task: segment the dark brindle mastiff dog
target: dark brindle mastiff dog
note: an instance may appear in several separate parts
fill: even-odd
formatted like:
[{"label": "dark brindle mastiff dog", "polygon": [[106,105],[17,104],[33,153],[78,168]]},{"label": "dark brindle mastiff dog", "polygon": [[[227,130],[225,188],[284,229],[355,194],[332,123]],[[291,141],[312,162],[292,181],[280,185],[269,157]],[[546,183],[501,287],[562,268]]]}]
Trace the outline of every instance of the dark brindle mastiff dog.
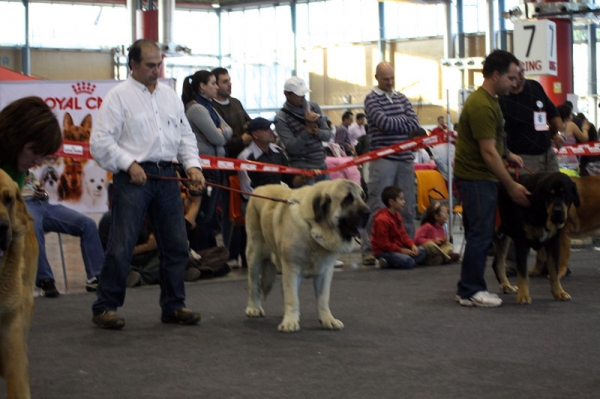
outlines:
[{"label": "dark brindle mastiff dog", "polygon": [[348,180],[325,181],[293,190],[281,185],[269,185],[258,187],[253,194],[271,198],[291,199],[292,205],[251,196],[246,213],[246,230],[248,238],[246,252],[248,264],[249,299],[246,314],[250,317],[260,317],[265,315],[261,302],[273,286],[277,270],[282,273],[284,304],[284,317],[278,328],[281,332],[293,332],[300,329],[298,288],[302,278],[313,277],[319,320],[324,329],[341,330],[344,324],[332,315],[329,308],[330,289],[336,257],[340,252],[351,252],[355,238],[366,225],[370,212],[363,199],[364,194],[359,185]]},{"label": "dark brindle mastiff dog", "polygon": [[[563,278],[567,271],[569,265],[571,244],[571,239],[576,238],[580,239],[590,237],[596,235],[600,232],[600,176],[587,176],[585,177],[570,177],[577,187],[580,200],[580,206],[576,208],[572,207],[569,211],[567,222],[561,232],[560,239],[560,253],[558,274],[559,278]],[[541,275],[544,265],[542,262],[537,262],[535,267],[529,272],[530,276]]]},{"label": "dark brindle mastiff dog", "polygon": [[[567,175],[557,172],[522,176],[519,180],[531,193],[531,208],[525,208],[516,204],[510,199],[506,190],[501,187],[499,191],[498,204],[501,220],[500,231],[508,236],[499,244],[493,266],[498,280],[505,293],[517,292],[517,304],[530,304],[529,279],[527,268],[527,259],[530,247],[544,253],[549,273],[551,291],[555,299],[565,301],[570,300],[570,295],[562,289],[558,275],[558,265],[560,254],[560,238],[561,232],[567,221],[567,216],[573,204],[576,208],[580,206],[580,199],[576,186]],[[505,264],[506,252],[510,243],[508,237],[512,238],[515,244],[518,283],[517,287],[511,286],[506,277]]]},{"label": "dark brindle mastiff dog", "polygon": [[0,374],[6,380],[7,398],[29,399],[30,395],[26,339],[30,324],[34,306],[33,293],[34,282],[37,269],[38,245],[33,226],[33,219],[27,211],[25,203],[16,184],[4,171],[0,170]]}]

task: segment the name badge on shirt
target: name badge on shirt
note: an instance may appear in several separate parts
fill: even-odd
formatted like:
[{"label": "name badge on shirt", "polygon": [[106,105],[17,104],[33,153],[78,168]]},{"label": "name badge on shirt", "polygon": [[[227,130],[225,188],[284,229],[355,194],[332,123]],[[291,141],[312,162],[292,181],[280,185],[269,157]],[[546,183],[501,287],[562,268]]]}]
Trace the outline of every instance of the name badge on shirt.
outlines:
[{"label": "name badge on shirt", "polygon": [[547,116],[546,112],[535,112],[533,113],[534,121],[534,127],[536,131],[546,131],[548,130],[547,123]]}]

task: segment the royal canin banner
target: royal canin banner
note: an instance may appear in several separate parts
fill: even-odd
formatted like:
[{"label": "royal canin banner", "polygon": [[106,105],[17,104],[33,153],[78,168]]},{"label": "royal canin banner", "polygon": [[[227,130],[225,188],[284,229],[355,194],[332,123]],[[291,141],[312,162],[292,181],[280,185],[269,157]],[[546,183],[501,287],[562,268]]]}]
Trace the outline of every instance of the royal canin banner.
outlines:
[{"label": "royal canin banner", "polygon": [[[112,178],[111,174],[98,166],[89,153],[89,139],[94,121],[103,99],[110,89],[122,82],[113,80],[42,81],[0,82],[0,110],[17,99],[29,96],[40,96],[54,112],[62,127],[64,143],[56,157],[49,157],[43,165],[32,170],[40,183],[48,191],[50,203],[58,203],[84,213],[102,213],[108,211],[107,198],[107,187]],[[174,80],[161,78],[161,82],[174,87]]]},{"label": "royal canin banner", "polygon": [[0,82],[0,109],[20,98],[30,96],[40,96],[54,112],[62,128],[65,141],[61,151],[67,155],[63,157],[51,157],[44,161],[43,165],[32,170],[41,185],[45,187],[51,203],[58,203],[84,213],[106,212],[108,208],[107,203],[107,187],[112,178],[111,174],[99,167],[89,154],[89,139],[94,120],[104,97],[111,88],[120,83],[119,81],[96,81],[83,80],[75,81]]}]

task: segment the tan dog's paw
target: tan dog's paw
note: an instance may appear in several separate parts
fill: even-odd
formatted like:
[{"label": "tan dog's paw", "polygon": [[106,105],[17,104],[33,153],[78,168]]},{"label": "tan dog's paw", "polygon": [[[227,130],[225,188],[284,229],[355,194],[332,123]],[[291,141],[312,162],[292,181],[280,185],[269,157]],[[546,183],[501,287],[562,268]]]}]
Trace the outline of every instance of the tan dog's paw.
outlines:
[{"label": "tan dog's paw", "polygon": [[335,330],[340,330],[344,328],[344,324],[339,320],[332,317],[325,320],[319,320],[320,323],[324,329]]},{"label": "tan dog's paw", "polygon": [[297,318],[289,317],[284,317],[283,321],[279,324],[278,329],[278,331],[283,332],[295,332],[300,330],[300,326],[299,322]]},{"label": "tan dog's paw", "polygon": [[569,301],[571,300],[571,296],[565,291],[561,291],[557,293],[553,293],[554,298],[555,300],[564,301]]},{"label": "tan dog's paw", "polygon": [[518,288],[519,287],[508,284],[504,284],[500,286],[504,294],[513,294],[518,292]]},{"label": "tan dog's paw", "polygon": [[262,307],[257,308],[255,307],[248,306],[246,309],[246,315],[249,317],[264,317],[265,315],[265,313]]},{"label": "tan dog's paw", "polygon": [[530,295],[521,294],[520,292],[518,293],[517,294],[517,304],[526,305],[533,303]]}]

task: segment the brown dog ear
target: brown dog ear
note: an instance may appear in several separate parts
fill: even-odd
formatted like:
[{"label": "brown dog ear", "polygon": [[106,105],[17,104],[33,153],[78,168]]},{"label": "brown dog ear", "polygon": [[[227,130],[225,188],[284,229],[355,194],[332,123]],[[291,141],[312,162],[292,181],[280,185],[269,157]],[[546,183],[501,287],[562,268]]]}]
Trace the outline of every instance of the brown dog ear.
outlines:
[{"label": "brown dog ear", "polygon": [[323,220],[325,220],[330,210],[332,201],[330,195],[322,195],[324,196],[317,195],[313,200],[313,210],[316,222],[320,222]]},{"label": "brown dog ear", "polygon": [[87,129],[90,129],[91,131],[92,125],[92,118],[91,114],[87,114],[83,120],[81,126]]},{"label": "brown dog ear", "polygon": [[66,130],[71,127],[74,126],[73,120],[70,114],[71,113],[66,112],[63,119],[63,130]]}]

